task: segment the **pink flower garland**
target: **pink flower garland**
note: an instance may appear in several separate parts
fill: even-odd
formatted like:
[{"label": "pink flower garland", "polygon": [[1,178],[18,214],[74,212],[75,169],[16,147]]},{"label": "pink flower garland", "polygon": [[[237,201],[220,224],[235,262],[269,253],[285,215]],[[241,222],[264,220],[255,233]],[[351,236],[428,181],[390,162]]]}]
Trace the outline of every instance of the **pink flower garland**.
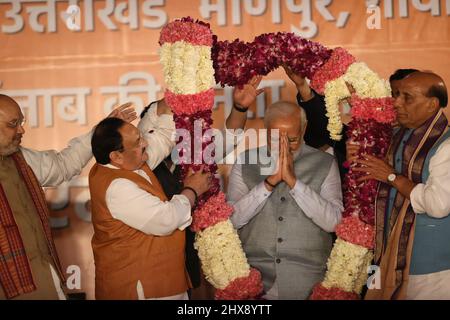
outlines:
[{"label": "pink flower garland", "polygon": [[[359,182],[356,180],[364,175],[364,173],[358,172],[352,170],[355,165],[353,163],[344,179],[344,197],[345,209],[343,215],[344,217],[351,216],[358,216],[364,222],[373,226],[375,218],[375,210],[374,206],[378,182],[374,180]],[[358,156],[360,158],[367,154],[372,155],[379,158],[383,158],[387,152],[392,134],[392,128],[390,124],[381,123],[370,120],[362,120],[354,119],[349,124],[347,132],[348,141],[360,146]]]},{"label": "pink flower garland", "polygon": [[173,93],[169,90],[166,89],[165,96],[167,102],[171,107],[174,113],[178,115],[185,114],[193,114],[197,112],[202,111],[210,110],[214,102],[214,95],[215,97],[214,89],[210,89],[196,94],[177,94]]},{"label": "pink flower garland", "polygon": [[[174,114],[174,120],[177,129],[183,129],[189,131],[189,135],[191,138],[190,145],[185,148],[184,149],[181,143],[183,137],[180,136],[177,142],[179,161],[181,167],[180,182],[184,181],[185,177],[191,168],[195,172],[201,170],[215,174],[218,168],[214,162],[208,164],[204,162],[205,157],[204,152],[213,141],[212,135],[206,135],[206,131],[210,130],[212,125],[211,110],[205,110],[190,114],[182,114],[180,115]],[[213,178],[212,187],[198,199],[197,208],[201,208],[206,203],[210,197],[219,193],[220,191],[220,185],[217,178]],[[203,140],[200,142],[202,143],[201,148],[194,145],[199,142],[195,139],[194,124],[198,120],[202,121],[202,129],[201,136]],[[189,162],[185,163],[183,157],[187,154]],[[199,159],[201,163],[191,163]],[[214,157],[214,152],[210,155]],[[211,161],[215,161],[212,157]],[[223,210],[227,210],[224,206]],[[194,214],[194,221],[195,219],[195,212]]]},{"label": "pink flower garland", "polygon": [[254,75],[265,75],[284,64],[288,66],[296,73],[311,78],[318,69],[327,61],[331,54],[331,51],[318,43],[309,41],[297,36],[292,33],[268,33],[256,37],[253,42],[249,43],[242,42],[237,39],[232,42],[215,40],[212,50],[213,66],[214,64],[216,82],[221,84],[222,86],[227,85],[233,86],[246,84]]},{"label": "pink flower garland", "polygon": [[163,28],[160,34],[159,44],[161,45],[167,42],[170,43],[174,43],[180,41],[188,42],[194,45],[200,45],[211,46],[213,42],[212,35],[209,24],[199,21],[200,20],[195,21],[189,17],[180,20],[174,21],[169,24]]},{"label": "pink flower garland", "polygon": [[339,48],[334,49],[332,54],[330,58],[314,75],[311,80],[311,87],[319,93],[323,94],[325,90],[325,84],[330,81],[334,80],[340,77],[346,73],[348,67],[356,61],[355,57],[354,57],[343,48],[337,47]]},{"label": "pink flower garland", "polygon": [[[216,175],[217,167],[213,160],[205,164],[204,151],[214,142],[211,134],[204,134],[211,129],[212,121],[212,109],[214,102],[214,88],[197,94],[193,95],[178,95],[166,90],[165,95],[166,101],[173,111],[176,129],[185,129],[190,133],[191,141],[185,146],[179,143],[184,139],[180,136],[177,145],[180,158],[181,171],[180,180],[183,181],[190,169],[197,171],[202,170]],[[193,214],[193,221],[191,228],[197,232],[213,226],[222,221],[227,220],[234,210],[226,203],[225,196],[220,190],[219,180],[213,177],[212,187],[199,197],[196,209]],[[189,42],[190,44],[212,46],[212,33],[208,24],[198,21],[194,21],[188,17],[168,24],[161,32],[159,44],[163,44],[167,42],[173,43],[179,41]],[[260,294],[263,289],[260,272],[255,269],[251,269],[248,276],[236,279],[230,283],[225,289],[216,291],[216,299],[245,299],[254,298]],[[194,124],[197,120],[201,123],[201,149],[195,146],[198,142],[194,134]],[[190,163],[199,159],[199,163]],[[210,155],[214,158],[214,152]]]}]

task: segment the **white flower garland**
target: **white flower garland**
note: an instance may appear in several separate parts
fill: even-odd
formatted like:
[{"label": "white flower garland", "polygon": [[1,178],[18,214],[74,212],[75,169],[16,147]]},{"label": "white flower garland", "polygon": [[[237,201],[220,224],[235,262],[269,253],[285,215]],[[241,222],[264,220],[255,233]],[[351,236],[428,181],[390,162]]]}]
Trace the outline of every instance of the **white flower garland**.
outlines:
[{"label": "white flower garland", "polygon": [[346,82],[352,85],[355,90],[357,95],[362,98],[380,98],[390,96],[390,87],[388,82],[381,78],[364,63],[360,62],[357,62],[350,65],[345,74],[335,80],[329,81],[325,84],[325,100],[327,112],[327,115],[329,119],[327,128],[330,133],[330,137],[334,140],[341,140],[342,136],[341,134],[343,126],[340,115],[339,108],[339,102],[344,99],[350,97],[351,93],[347,87]]},{"label": "white flower garland", "polygon": [[195,94],[210,89],[214,83],[214,71],[211,58],[211,48],[208,46],[197,46],[181,41],[173,43],[164,43],[160,49],[160,61],[163,67],[166,84],[170,91],[176,94]]},{"label": "white flower garland", "polygon": [[365,284],[367,277],[367,269],[373,257],[371,250],[358,245],[353,244],[342,239],[338,238],[335,243],[327,264],[327,272],[322,285],[327,288],[336,287],[348,292],[354,292],[360,295],[363,285]]},{"label": "white flower garland", "polygon": [[238,278],[248,276],[250,272],[250,268],[243,250],[237,233],[229,219],[204,230],[196,233],[196,240],[194,246],[197,251],[202,264],[202,268],[206,279],[216,288],[223,289],[227,287],[230,282]]},{"label": "white flower garland", "polygon": [[[226,289],[235,279],[250,277],[250,268],[237,233],[229,219],[227,219],[196,233],[196,239],[194,245],[200,259],[205,277],[216,289]],[[189,95],[201,93],[211,89],[214,84],[214,71],[211,56],[211,48],[207,46],[195,45],[182,41],[177,41],[173,43],[165,42],[160,49],[160,61],[163,67],[167,88],[173,93],[179,95]]]}]

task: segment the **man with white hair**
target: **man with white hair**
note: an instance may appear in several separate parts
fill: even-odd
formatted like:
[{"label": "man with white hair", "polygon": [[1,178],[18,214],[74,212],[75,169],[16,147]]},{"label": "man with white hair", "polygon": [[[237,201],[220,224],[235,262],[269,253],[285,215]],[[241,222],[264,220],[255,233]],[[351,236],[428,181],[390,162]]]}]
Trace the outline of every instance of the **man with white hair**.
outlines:
[{"label": "man with white hair", "polygon": [[228,188],[228,199],[233,205],[235,210],[231,220],[235,228],[239,229],[239,234],[249,263],[261,272],[265,291],[265,299],[307,299],[313,286],[323,278],[326,268],[326,263],[332,248],[332,233],[341,219],[342,205],[341,183],[337,164],[333,156],[304,144],[303,138],[307,123],[305,112],[295,104],[281,101],[270,106],[266,113],[264,121],[268,134],[267,146],[256,149],[258,155],[270,153],[272,157],[278,151],[276,147],[271,148],[274,134],[278,131],[280,135],[279,140],[280,150],[275,173],[267,176],[260,158],[255,165],[247,161],[254,150],[247,150],[233,167],[230,176]]}]

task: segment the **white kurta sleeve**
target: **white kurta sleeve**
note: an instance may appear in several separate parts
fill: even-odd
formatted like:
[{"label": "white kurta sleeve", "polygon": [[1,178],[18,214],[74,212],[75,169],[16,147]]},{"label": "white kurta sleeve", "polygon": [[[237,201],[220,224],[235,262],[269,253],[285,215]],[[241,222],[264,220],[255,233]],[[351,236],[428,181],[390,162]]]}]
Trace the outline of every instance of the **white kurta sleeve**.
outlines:
[{"label": "white kurta sleeve", "polygon": [[298,180],[297,181],[294,187],[290,192],[290,194],[305,214],[308,217],[317,225],[327,232],[334,232],[342,217],[343,206],[341,186],[341,182],[337,162],[334,161],[327,176],[323,182],[321,188],[320,193],[315,192],[312,188]]},{"label": "white kurta sleeve", "polygon": [[450,214],[450,139],[447,139],[438,149],[435,155],[430,159],[429,168],[430,173],[426,183],[417,184],[413,189],[410,196],[412,207],[415,213],[421,214],[426,213],[431,217],[440,218],[444,218]]},{"label": "white kurta sleeve", "polygon": [[72,139],[69,143],[68,147],[59,152],[54,150],[38,151],[22,147],[21,150],[27,163],[29,164],[36,176],[41,186],[47,187],[56,186],[65,181],[69,181],[73,177],[81,173],[82,169],[89,161],[92,157],[91,140],[93,131],[79,137]]},{"label": "white kurta sleeve", "polygon": [[237,229],[239,229],[247,224],[254,216],[258,214],[271,194],[272,192],[267,190],[263,181],[250,190],[244,182],[242,176],[242,164],[235,164],[230,174],[227,197],[228,195],[228,202],[233,205],[234,212],[230,219],[233,225]]},{"label": "white kurta sleeve", "polygon": [[107,189],[106,196],[106,204],[113,217],[121,221],[127,225],[144,233],[149,235],[164,236],[169,235],[177,229],[183,230],[190,225],[192,221],[191,212],[191,206],[188,198],[183,195],[176,195],[169,201],[162,201],[157,197],[152,195],[140,188],[132,181],[120,178],[114,180]]},{"label": "white kurta sleeve", "polygon": [[172,115],[165,114],[158,116],[157,113],[157,103],[153,103],[145,115],[140,121],[138,125],[138,128],[142,133],[148,144],[146,151],[148,155],[147,163],[152,170],[158,166],[171,152],[175,145],[175,125]]}]

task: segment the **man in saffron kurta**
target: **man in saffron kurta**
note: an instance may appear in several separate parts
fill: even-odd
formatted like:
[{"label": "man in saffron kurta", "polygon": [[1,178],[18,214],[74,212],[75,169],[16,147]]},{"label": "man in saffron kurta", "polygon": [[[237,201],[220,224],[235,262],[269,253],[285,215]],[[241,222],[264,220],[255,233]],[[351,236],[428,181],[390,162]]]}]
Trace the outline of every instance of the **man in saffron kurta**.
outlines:
[{"label": "man in saffron kurta", "polygon": [[[43,191],[41,186],[56,186],[78,174],[92,156],[90,142],[91,133],[74,139],[70,142],[69,147],[59,152],[51,150],[41,152],[19,146],[24,132],[24,117],[19,106],[12,98],[0,94],[0,285],[0,299],[65,299],[64,288],[64,277],[53,240],[49,223],[49,212]],[[133,109],[123,106],[111,114],[117,116],[122,110],[130,120],[134,120],[136,116]]]},{"label": "man in saffron kurta", "polygon": [[[350,158],[363,166],[357,170],[369,173],[360,180],[375,179],[380,181],[376,202],[376,236],[375,263],[380,266],[381,288],[369,290],[365,299],[450,299],[450,132],[448,128],[448,121],[442,111],[448,102],[447,90],[442,79],[434,73],[415,72],[400,81],[395,103],[398,114],[397,119],[400,127],[395,130],[386,161],[367,156],[368,160]],[[354,154],[354,149],[350,146],[350,154]]]},{"label": "man in saffron kurta", "polygon": [[[155,138],[160,134],[156,130],[145,139],[136,127],[118,119],[106,119],[97,125],[92,138],[92,149],[97,162],[91,170],[89,177],[92,208],[92,220],[95,232],[92,241],[96,271],[95,290],[97,299],[187,299],[187,292],[190,282],[185,266],[185,238],[184,229],[192,222],[191,209],[199,196],[209,189],[211,181],[211,174],[200,171],[187,175],[182,192],[168,200],[158,180],[151,169],[157,166],[170,152],[173,146],[170,140]],[[166,114],[167,121],[172,120]],[[149,152],[145,152],[148,145]]]}]

